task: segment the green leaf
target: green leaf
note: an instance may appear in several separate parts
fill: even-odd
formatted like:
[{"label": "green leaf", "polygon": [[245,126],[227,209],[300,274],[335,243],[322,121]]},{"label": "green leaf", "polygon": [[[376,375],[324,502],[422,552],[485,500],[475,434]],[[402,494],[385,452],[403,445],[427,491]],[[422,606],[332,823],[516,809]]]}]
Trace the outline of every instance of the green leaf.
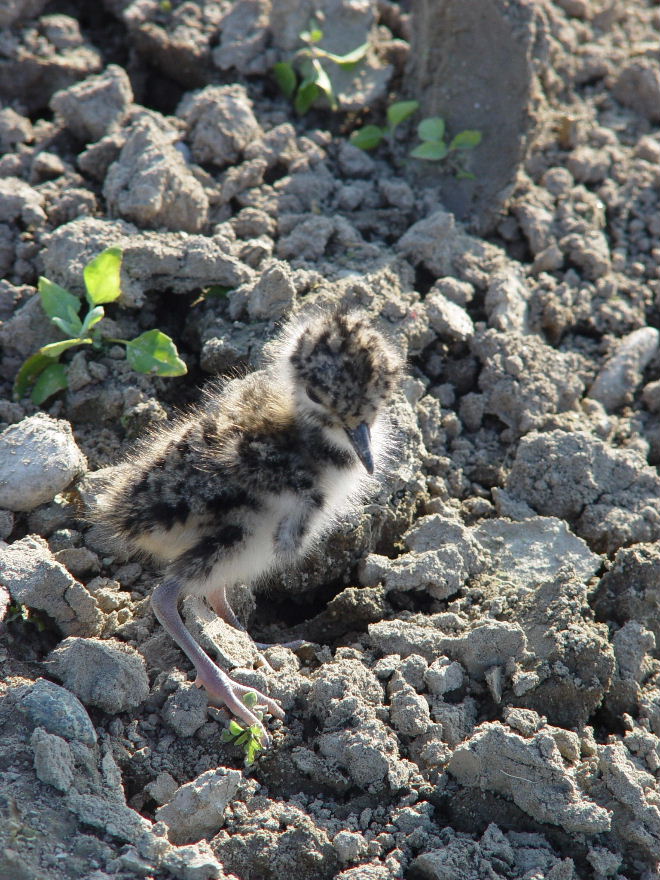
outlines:
[{"label": "green leaf", "polygon": [[424,141],[441,142],[444,136],[445,130],[445,121],[440,117],[431,117],[420,121],[417,129],[420,139]]},{"label": "green leaf", "polygon": [[226,728],[222,730],[220,738],[221,742],[225,743],[232,742],[234,738],[230,731]]},{"label": "green leaf", "polygon": [[410,156],[414,158],[423,159],[433,161],[437,161],[441,160],[447,156],[448,152],[447,146],[444,142],[438,143],[427,141],[419,145],[410,152]]},{"label": "green leaf", "polygon": [[375,148],[379,145],[385,134],[384,130],[380,127],[375,125],[367,125],[362,128],[353,132],[349,139],[351,144],[363,150],[370,150]]},{"label": "green leaf", "polygon": [[183,375],[188,371],[185,362],[179,358],[177,349],[171,338],[157,329],[153,329],[144,333],[132,340],[126,343],[127,358],[131,366],[138,372],[170,377]]},{"label": "green leaf", "polygon": [[331,81],[326,71],[316,59],[311,61],[314,74],[314,80],[317,87],[326,97],[332,110],[337,108],[337,103]]},{"label": "green leaf", "polygon": [[105,312],[102,306],[96,306],[87,313],[80,332],[80,336],[88,336],[91,329],[104,317]]},{"label": "green leaf", "polygon": [[419,108],[419,102],[414,100],[409,101],[402,101],[393,103],[387,110],[387,119],[391,132],[398,125],[410,116]]},{"label": "green leaf", "polygon": [[243,732],[244,728],[235,720],[231,718],[228,725],[228,729],[232,736],[235,737],[239,736]]},{"label": "green leaf", "polygon": [[38,289],[42,305],[47,315],[56,326],[69,336],[78,336],[82,324],[78,316],[81,305],[80,299],[72,294],[67,290],[42,276],[39,278]]},{"label": "green leaf", "polygon": [[291,63],[287,62],[278,62],[273,67],[273,73],[278,86],[280,90],[287,99],[291,99],[295,91],[297,82],[297,77],[294,69]]},{"label": "green leaf", "polygon": [[467,150],[472,149],[478,145],[482,139],[482,133],[478,130],[465,130],[458,133],[452,140],[449,145],[449,150]]},{"label": "green leaf", "polygon": [[305,79],[299,86],[294,102],[294,109],[298,115],[304,115],[310,108],[320,93],[316,83],[310,79]]},{"label": "green leaf", "polygon": [[38,351],[37,353],[29,357],[22,365],[18,372],[14,382],[13,393],[15,400],[20,400],[26,393],[28,389],[36,380],[46,367],[52,364],[54,359],[45,355]]},{"label": "green leaf", "polygon": [[252,691],[249,691],[243,696],[242,701],[249,709],[256,705],[258,701],[258,697],[256,693]]},{"label": "green leaf", "polygon": [[459,169],[456,173],[455,176],[457,180],[465,179],[468,180],[476,180],[476,175],[463,169]]},{"label": "green leaf", "polygon": [[365,42],[349,52],[343,55],[338,55],[319,48],[315,51],[318,56],[326,58],[341,67],[346,68],[352,67],[365,57],[369,47],[369,43]]},{"label": "green leaf", "polygon": [[120,247],[110,247],[105,250],[85,266],[83,273],[86,290],[87,299],[92,306],[114,301],[119,298],[121,291],[121,285],[120,276],[123,252]]},{"label": "green leaf", "polygon": [[51,360],[57,360],[61,355],[64,352],[70,348],[75,346],[91,342],[91,340],[76,337],[75,339],[68,339],[46,345],[39,350],[39,353],[46,356]]},{"label": "green leaf", "polygon": [[51,396],[67,387],[68,383],[66,372],[64,365],[57,363],[51,363],[40,375],[35,384],[31,394],[31,399],[35,405],[40,405]]}]

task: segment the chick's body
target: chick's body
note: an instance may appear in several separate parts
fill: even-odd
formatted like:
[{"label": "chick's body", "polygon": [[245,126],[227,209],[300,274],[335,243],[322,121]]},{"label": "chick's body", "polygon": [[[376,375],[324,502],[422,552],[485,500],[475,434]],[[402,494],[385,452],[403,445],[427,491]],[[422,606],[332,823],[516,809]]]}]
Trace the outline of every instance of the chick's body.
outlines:
[{"label": "chick's body", "polygon": [[[387,443],[387,422],[381,407],[391,393],[401,365],[398,355],[361,313],[348,312],[290,324],[276,343],[270,365],[208,394],[200,409],[144,442],[98,504],[106,523],[135,550],[148,553],[166,566],[164,582],[156,588],[152,600],[156,616],[196,666],[199,684],[203,684],[211,697],[251,724],[258,721],[240,699],[248,689],[229,679],[200,648],[181,622],[176,606],[181,595],[203,595],[218,614],[234,626],[240,626],[226,599],[226,587],[251,582],[302,557],[339,516],[367,492],[375,463],[380,462]],[[283,714],[275,702],[259,693],[260,699],[272,714]]]}]

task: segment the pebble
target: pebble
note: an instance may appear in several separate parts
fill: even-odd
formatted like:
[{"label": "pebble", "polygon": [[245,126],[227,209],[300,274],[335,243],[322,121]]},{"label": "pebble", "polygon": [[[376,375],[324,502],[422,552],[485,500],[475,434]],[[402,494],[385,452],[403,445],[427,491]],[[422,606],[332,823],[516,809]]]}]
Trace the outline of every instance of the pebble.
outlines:
[{"label": "pebble", "polygon": [[643,371],[658,351],[660,335],[657,329],[650,327],[643,327],[628,334],[621,340],[613,356],[609,358],[599,372],[588,394],[590,398],[597,400],[610,412],[631,401],[634,394],[642,379]]},{"label": "pebble", "polygon": [[192,781],[179,787],[170,801],[156,811],[156,821],[163,821],[168,827],[168,834],[170,841],[176,844],[192,843],[213,835],[218,831],[222,823],[226,807],[235,794],[243,775],[237,770],[221,767],[204,773]]},{"label": "pebble", "polygon": [[30,742],[34,752],[34,766],[37,777],[43,782],[53,786],[63,792],[67,792],[71,787],[74,776],[74,761],[71,748],[66,740],[54,734],[49,733],[41,727],[37,727],[33,732]]},{"label": "pebble", "polygon": [[39,505],[48,502],[69,486],[72,481],[85,473],[87,464],[84,456],[76,444],[69,423],[62,420],[55,420],[41,412],[3,430],[0,436],[0,506],[12,511],[31,511]]},{"label": "pebble", "polygon": [[67,740],[76,740],[90,746],[96,744],[96,734],[91,721],[84,707],[78,699],[66,689],[41,677],[31,685],[27,686],[19,698],[19,707],[28,717],[34,726],[43,728],[48,732]]}]

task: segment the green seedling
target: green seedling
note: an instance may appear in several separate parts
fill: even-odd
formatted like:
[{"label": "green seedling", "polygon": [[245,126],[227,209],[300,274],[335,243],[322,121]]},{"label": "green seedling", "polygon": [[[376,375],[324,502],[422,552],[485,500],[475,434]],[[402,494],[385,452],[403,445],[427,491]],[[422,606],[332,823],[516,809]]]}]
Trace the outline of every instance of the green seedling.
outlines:
[{"label": "green seedling", "polygon": [[323,64],[324,61],[330,61],[345,69],[351,69],[363,59],[368,50],[368,41],[344,55],[337,55],[322,48],[318,45],[323,38],[323,31],[313,23],[308,30],[301,32],[299,36],[305,46],[296,52],[291,61],[278,62],[273,68],[275,79],[282,93],[293,102],[294,108],[299,115],[304,115],[318,98],[324,98],[332,110],[338,110],[337,98],[330,78]]},{"label": "green seedling", "polygon": [[39,632],[43,632],[47,626],[44,616],[37,611],[26,606],[18,602],[13,602],[8,606],[5,618],[5,623],[20,622],[24,624],[29,623],[35,626]]},{"label": "green seedling", "polygon": [[[246,767],[252,766],[259,752],[263,750],[261,730],[257,724],[249,726],[243,725],[234,719],[231,719],[221,735],[222,742],[235,744],[243,749],[245,756],[244,762]],[[258,698],[256,692],[247,692],[242,699],[244,703],[260,720],[264,717],[261,711],[255,708]]]},{"label": "green seedling", "polygon": [[23,363],[14,381],[14,398],[21,399],[31,387],[31,399],[38,406],[55,394],[68,386],[67,367],[58,361],[65,351],[76,346],[90,345],[99,350],[106,344],[124,344],[128,362],[138,372],[168,377],[184,375],[187,371],[186,363],[180,359],[175,345],[171,338],[157,329],[147,331],[132,340],[116,339],[103,336],[98,325],[105,316],[104,304],[116,301],[121,293],[120,275],[123,252],[119,247],[109,247],[84,267],[83,274],[88,311],[82,319],[80,315],[83,301],[66,289],[43,277],[39,278],[38,289],[43,308],[53,324],[65,335],[66,339],[43,346]]},{"label": "green seedling", "polygon": [[[442,161],[454,153],[458,153],[474,149],[482,141],[482,133],[477,130],[464,130],[455,135],[449,143],[446,140],[446,128],[444,120],[440,117],[429,117],[420,122],[417,130],[421,143],[410,152],[411,157],[424,160],[436,162]],[[474,179],[474,175],[459,167],[456,173],[457,178]]]},{"label": "green seedling", "polygon": [[383,127],[371,124],[363,127],[353,132],[350,137],[350,143],[366,151],[374,149],[385,139],[391,139],[397,126],[415,113],[419,106],[417,100],[396,102],[389,106],[387,110],[387,126]]}]

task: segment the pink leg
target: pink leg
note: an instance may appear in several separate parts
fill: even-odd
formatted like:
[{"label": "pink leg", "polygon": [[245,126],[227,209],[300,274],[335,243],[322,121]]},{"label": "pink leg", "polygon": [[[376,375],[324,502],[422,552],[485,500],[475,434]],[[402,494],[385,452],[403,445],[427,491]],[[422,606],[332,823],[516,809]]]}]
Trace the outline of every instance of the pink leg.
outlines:
[{"label": "pink leg", "polygon": [[[214,593],[207,596],[207,599],[213,610],[219,617],[231,626],[240,631],[246,632],[246,630],[233,611],[227,599],[225,586],[223,585]],[[281,646],[296,650],[306,643],[304,640],[297,640],[280,644]],[[259,650],[264,650],[273,646],[272,644],[253,641],[256,646]]]},{"label": "pink leg", "polygon": [[276,701],[253,688],[242,685],[234,681],[210,659],[194,639],[185,626],[179,614],[177,606],[182,590],[181,584],[173,579],[166,579],[154,589],[151,601],[154,612],[160,623],[194,665],[197,673],[196,686],[205,686],[211,702],[226,706],[237,717],[249,725],[257,724],[262,733],[262,742],[264,746],[270,745],[270,738],[263,725],[244,703],[242,698],[249,692],[256,692],[259,702],[273,717],[284,718],[284,712]]}]

